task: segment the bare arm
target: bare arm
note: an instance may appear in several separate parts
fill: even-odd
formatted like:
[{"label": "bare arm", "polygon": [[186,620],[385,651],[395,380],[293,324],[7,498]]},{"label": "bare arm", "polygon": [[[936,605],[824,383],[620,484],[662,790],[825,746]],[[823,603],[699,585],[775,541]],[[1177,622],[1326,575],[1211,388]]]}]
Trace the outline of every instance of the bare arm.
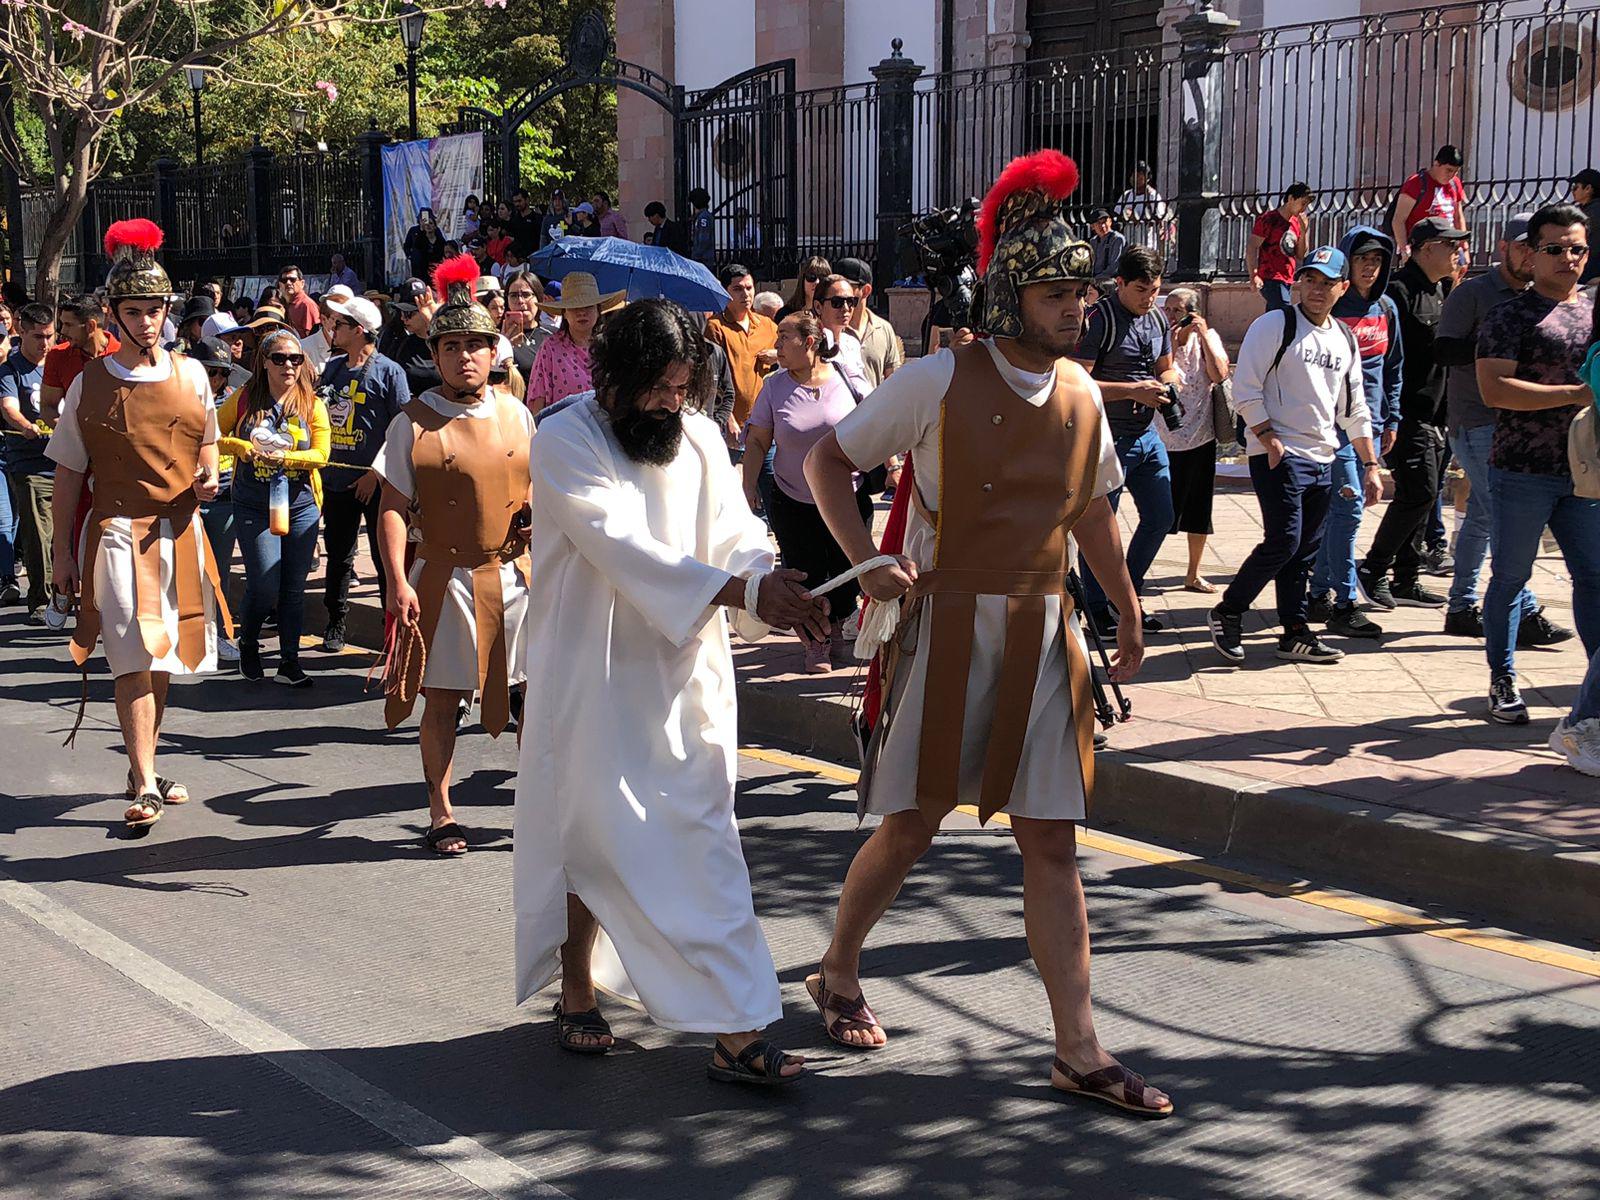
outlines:
[{"label": "bare arm", "polygon": [[1245,252],[1245,263],[1247,270],[1247,276],[1255,286],[1259,287],[1261,281],[1258,273],[1259,255],[1265,239],[1261,236],[1253,233],[1248,236]]},{"label": "bare arm", "polygon": [[1175,364],[1172,354],[1170,352],[1159,359],[1155,365],[1155,371],[1162,385],[1170,384],[1176,387],[1182,387],[1182,376]]},{"label": "bare arm", "polygon": [[389,609],[401,623],[414,626],[420,616],[420,606],[415,591],[409,584],[404,561],[407,538],[409,499],[386,482],[383,486],[379,514],[379,550],[389,582]]},{"label": "bare arm", "polygon": [[1391,232],[1399,252],[1403,255],[1407,244],[1406,221],[1416,204],[1416,198],[1402,194],[1397,199]]},{"label": "bare arm", "polygon": [[760,512],[758,482],[767,451],[773,441],[774,429],[749,425],[745,437],[745,452],[741,464],[744,493],[752,512]]},{"label": "bare arm", "polygon": [[[859,564],[879,555],[878,548],[858,509],[852,479],[857,467],[840,446],[835,432],[830,430],[814,445],[805,462],[805,475],[814,499],[834,539],[853,564]],[[903,595],[916,579],[916,568],[911,559],[901,557],[897,565],[878,568],[861,576],[861,587],[874,600],[885,601]]]},{"label": "bare arm", "polygon": [[42,385],[39,392],[39,398],[41,414],[44,420],[53,425],[59,420],[60,404],[65,394],[65,389],[49,385]]},{"label": "bare arm", "polygon": [[1225,351],[1219,353],[1217,344],[1214,343],[1208,326],[1203,325],[1195,336],[1201,338],[1202,361],[1208,377],[1213,384],[1220,383],[1228,379],[1230,374],[1230,368]]},{"label": "bare arm", "polygon": [[1522,411],[1540,411],[1578,406],[1590,402],[1591,394],[1586,384],[1546,385],[1512,378],[1517,365],[1512,359],[1479,358],[1476,363],[1476,373],[1483,401],[1488,408]]},{"label": "bare arm", "polygon": [[1119,528],[1107,497],[1101,496],[1092,500],[1072,530],[1083,558],[1120,616],[1117,635],[1117,651],[1110,675],[1118,683],[1130,681],[1140,668],[1144,654],[1141,606],[1128,573]]},{"label": "bare arm", "polygon": [[53,581],[57,590],[68,595],[76,595],[79,585],[79,569],[72,540],[85,474],[58,464],[55,469],[52,502],[53,535],[52,540],[53,568]]},{"label": "bare arm", "polygon": [[24,436],[35,439],[44,435],[22,414],[18,397],[8,396],[0,397],[0,414],[3,414],[5,423]]}]

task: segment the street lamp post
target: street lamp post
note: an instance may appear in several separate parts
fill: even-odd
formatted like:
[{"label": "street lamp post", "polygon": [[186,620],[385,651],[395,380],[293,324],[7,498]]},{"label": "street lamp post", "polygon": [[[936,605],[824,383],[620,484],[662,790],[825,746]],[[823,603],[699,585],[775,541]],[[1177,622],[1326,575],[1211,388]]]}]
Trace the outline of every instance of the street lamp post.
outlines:
[{"label": "street lamp post", "polygon": [[406,71],[409,99],[409,140],[418,139],[417,104],[417,76],[416,69],[417,55],[422,43],[426,13],[415,4],[407,3],[399,11],[399,21],[401,37],[406,53]]},{"label": "street lamp post", "polygon": [[203,148],[201,106],[201,97],[206,78],[206,72],[202,65],[192,64],[184,69],[188,84],[192,92],[193,109],[194,159],[196,167],[203,163]]}]

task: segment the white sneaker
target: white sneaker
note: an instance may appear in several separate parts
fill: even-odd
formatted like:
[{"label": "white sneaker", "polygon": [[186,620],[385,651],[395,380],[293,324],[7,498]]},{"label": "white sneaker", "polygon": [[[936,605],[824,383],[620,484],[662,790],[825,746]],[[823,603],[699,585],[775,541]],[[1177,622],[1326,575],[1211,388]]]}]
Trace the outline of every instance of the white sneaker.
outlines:
[{"label": "white sneaker", "polygon": [[847,641],[855,641],[860,633],[862,617],[862,609],[858,607],[843,623],[840,630],[841,637]]},{"label": "white sneaker", "polygon": [[218,636],[218,657],[221,662],[237,662],[240,658],[240,652],[235,642],[227,638]]},{"label": "white sneaker", "polygon": [[44,610],[44,619],[46,626],[54,630],[62,630],[66,628],[71,616],[71,600],[69,596],[58,592],[53,592],[51,600]]},{"label": "white sneaker", "polygon": [[1566,718],[1562,718],[1550,736],[1549,743],[1551,749],[1565,757],[1569,766],[1583,774],[1600,778],[1600,718],[1591,718],[1570,726]]}]

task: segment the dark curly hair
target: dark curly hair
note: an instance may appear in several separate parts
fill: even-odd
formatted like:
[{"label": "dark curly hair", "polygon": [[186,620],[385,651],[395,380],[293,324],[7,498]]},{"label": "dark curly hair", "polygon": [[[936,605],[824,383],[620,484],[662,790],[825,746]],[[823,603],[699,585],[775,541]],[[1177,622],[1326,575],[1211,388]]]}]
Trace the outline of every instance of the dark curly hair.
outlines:
[{"label": "dark curly hair", "polygon": [[692,370],[685,408],[703,410],[715,386],[710,359],[703,337],[693,319],[681,306],[669,300],[652,298],[636,301],[608,317],[595,334],[590,347],[591,379],[601,406],[610,411],[636,409],[642,398],[673,363],[688,363]]}]

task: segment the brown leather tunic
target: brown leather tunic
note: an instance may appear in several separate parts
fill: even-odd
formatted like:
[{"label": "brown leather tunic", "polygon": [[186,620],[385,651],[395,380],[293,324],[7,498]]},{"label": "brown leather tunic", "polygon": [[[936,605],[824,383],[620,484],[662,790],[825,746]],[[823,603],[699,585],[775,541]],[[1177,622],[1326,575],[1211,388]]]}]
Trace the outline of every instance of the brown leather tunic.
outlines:
[{"label": "brown leather tunic", "polygon": [[[1073,607],[1064,582],[1071,565],[1067,536],[1092,498],[1098,463],[1101,420],[1090,391],[1071,382],[1070,366],[1058,365],[1055,389],[1043,405],[1033,406],[1003,381],[986,347],[973,343],[955,350],[955,372],[941,407],[939,500],[937,513],[924,509],[914,488],[912,501],[936,532],[934,563],[915,583],[900,633],[890,645],[885,677],[890,683],[899,658],[918,649],[907,645],[920,610],[927,607],[931,616],[921,636],[928,658],[918,765],[917,804],[933,826],[956,805],[978,596],[1007,597],[1006,637],[992,721],[986,738],[979,808],[982,820],[1007,806],[1021,759],[1041,657],[1048,595],[1058,596],[1086,803],[1093,785],[1092,702],[1088,662],[1067,621]],[[888,705],[872,745],[881,746],[891,712]]]},{"label": "brown leather tunic", "polygon": [[206,647],[204,596],[200,574],[202,561],[229,636],[233,629],[208,539],[196,536],[194,481],[207,422],[206,407],[184,380],[181,356],[173,353],[171,374],[163,381],[130,383],[113,377],[102,359],[84,365],[77,417],[93,477],[93,506],[87,525],[86,548],[81,569],[82,593],[72,647],[74,661],[83,666],[99,638],[101,622],[94,595],[95,564],[102,532],[109,520],[126,516],[132,523],[139,627],[144,646],[158,660],[173,650],[161,606],[160,520],[170,520],[174,536],[173,559],[178,602],[178,658],[191,671],[205,659]]},{"label": "brown leather tunic", "polygon": [[[495,413],[489,418],[457,419],[443,415],[417,397],[402,410],[413,423],[412,465],[415,482],[413,517],[422,537],[416,556],[423,565],[416,584],[421,614],[416,629],[401,626],[396,637],[418,639],[423,647],[431,646],[454,569],[471,571],[482,717],[485,728],[496,737],[509,722],[509,691],[501,564],[514,561],[526,584],[529,572],[526,533],[513,528],[516,516],[529,506],[529,444],[519,402],[498,390],[494,395]],[[385,704],[387,724],[392,729],[412,711],[424,672],[424,655],[397,652],[397,660],[405,664],[406,678]]]}]

